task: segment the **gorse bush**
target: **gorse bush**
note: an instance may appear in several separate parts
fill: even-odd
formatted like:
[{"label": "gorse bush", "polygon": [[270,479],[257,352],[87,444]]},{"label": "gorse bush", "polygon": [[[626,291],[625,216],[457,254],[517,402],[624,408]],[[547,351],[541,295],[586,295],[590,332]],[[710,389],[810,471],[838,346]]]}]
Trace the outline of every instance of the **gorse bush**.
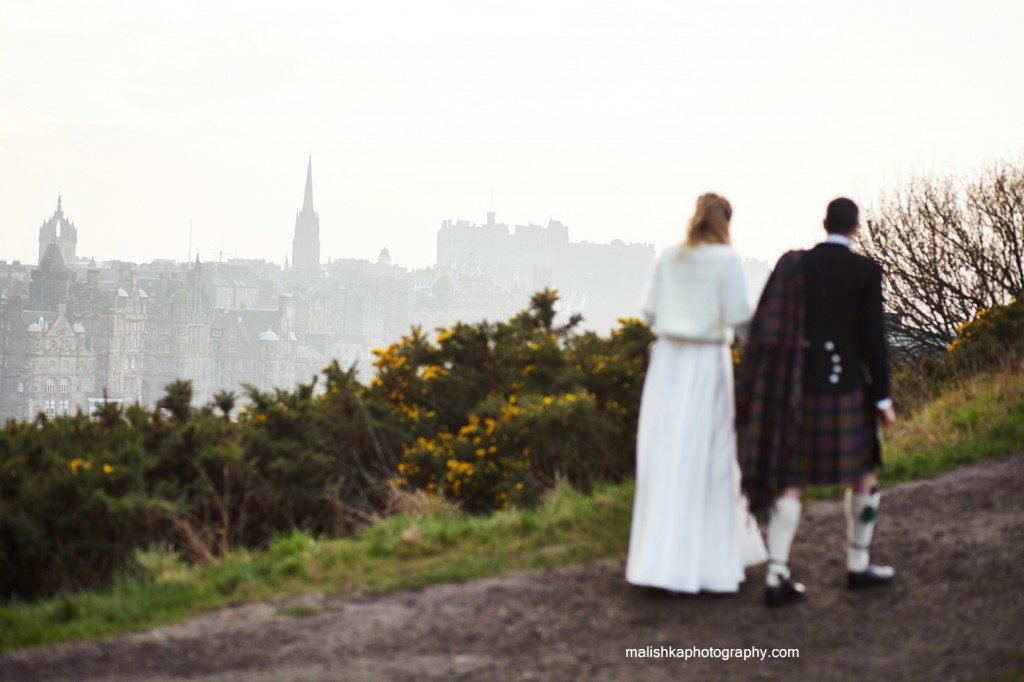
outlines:
[{"label": "gorse bush", "polygon": [[[528,393],[521,398],[513,394],[505,402],[495,399],[483,401],[456,434],[441,430],[434,439],[422,437],[405,447],[403,460],[398,466],[397,484],[456,500],[468,511],[481,511],[535,503],[542,492],[563,478],[589,489],[596,481],[620,479],[624,474],[622,453],[612,449],[611,424],[604,419],[592,393],[580,392],[553,396]],[[629,456],[628,467],[631,471],[632,460]]]},{"label": "gorse bush", "polygon": [[537,293],[527,309],[507,322],[462,324],[440,331],[432,342],[420,329],[378,353],[378,374],[368,388],[335,362],[309,384],[267,392],[248,387],[236,419],[229,418],[240,399],[230,392],[219,392],[208,405],[193,407],[190,383],[172,382],[154,409],[108,403],[94,419],[79,415],[26,422],[9,421],[0,431],[0,595],[25,599],[106,583],[126,565],[137,549],[159,546],[201,562],[237,548],[265,548],[272,539],[300,531],[311,536],[341,537],[386,512],[395,487],[448,500],[473,513],[537,502],[545,490],[563,480],[583,490],[631,475],[637,413],[651,331],[641,322],[626,319],[608,338],[576,331],[580,318],[555,325],[555,292]]},{"label": "gorse bush", "polygon": [[957,327],[955,337],[949,344],[946,351],[931,355],[909,367],[901,369],[894,377],[894,393],[904,408],[916,409],[952,383],[960,382],[980,374],[993,374],[1018,368],[1024,360],[1024,302],[1013,297],[1008,305],[978,310],[970,320],[966,320]]},{"label": "gorse bush", "polygon": [[949,375],[995,370],[1024,360],[1024,303],[1014,297],[1008,305],[979,310],[972,319],[960,325],[957,330],[957,335],[948,347],[946,356],[937,363]]},{"label": "gorse bush", "polygon": [[[145,533],[145,508],[147,504],[142,478],[144,456],[140,434],[127,419],[113,419],[112,409],[105,410],[99,420],[91,420],[81,414],[49,420],[41,416],[35,422],[8,422],[0,436],[0,594],[30,597],[105,581],[122,566]],[[131,408],[126,415],[136,420],[141,410]]]},{"label": "gorse bush", "polygon": [[300,386],[293,392],[262,393],[249,388],[250,403],[236,423],[212,404],[196,409],[190,407],[191,388],[185,381],[170,385],[157,410],[106,404],[96,420],[79,415],[26,422],[8,421],[0,434],[0,595],[28,598],[104,583],[123,567],[136,548],[169,542],[193,559],[209,559],[236,547],[262,547],[273,537],[296,529],[327,536],[343,535],[385,505],[395,462],[372,444],[372,429],[358,403],[362,389],[351,373],[335,365],[325,368],[326,392],[314,396],[314,384]]},{"label": "gorse bush", "polygon": [[554,325],[556,296],[552,290],[535,294],[528,309],[507,322],[462,324],[440,331],[433,343],[418,328],[398,343],[377,352],[377,374],[370,388],[371,400],[391,406],[401,438],[402,456],[395,482],[401,487],[424,490],[458,502],[468,511],[485,511],[536,502],[541,492],[561,478],[586,491],[597,481],[619,480],[633,472],[633,442],[647,348],[653,337],[645,324],[627,319],[607,338],[575,333],[578,316],[562,326]]}]

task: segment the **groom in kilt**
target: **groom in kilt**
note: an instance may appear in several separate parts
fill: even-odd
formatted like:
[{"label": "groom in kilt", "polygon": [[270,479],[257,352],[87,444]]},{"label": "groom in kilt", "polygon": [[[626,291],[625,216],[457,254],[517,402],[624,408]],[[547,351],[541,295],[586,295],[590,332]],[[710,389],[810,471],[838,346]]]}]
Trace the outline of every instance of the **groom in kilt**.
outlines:
[{"label": "groom in kilt", "polygon": [[787,560],[801,513],[801,490],[808,485],[846,484],[847,550],[847,585],[852,591],[887,584],[893,579],[894,569],[870,563],[869,551],[880,500],[875,469],[882,463],[878,425],[890,426],[896,420],[889,394],[889,375],[882,302],[881,268],[875,261],[850,251],[850,240],[859,228],[859,209],[853,201],[841,197],[829,203],[824,223],[828,239],[808,251],[790,251],[780,259],[766,286],[750,329],[737,395],[737,424],[744,489],[755,511],[768,511],[767,541],[769,560],[766,576],[766,605],[780,606],[804,600],[804,586],[792,579]]}]

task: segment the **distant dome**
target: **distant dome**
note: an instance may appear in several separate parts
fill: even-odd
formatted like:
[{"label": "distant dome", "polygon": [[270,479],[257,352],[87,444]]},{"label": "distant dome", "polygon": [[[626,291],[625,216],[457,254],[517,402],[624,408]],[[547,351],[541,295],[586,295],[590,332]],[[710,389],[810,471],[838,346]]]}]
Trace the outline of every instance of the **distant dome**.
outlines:
[{"label": "distant dome", "polygon": [[391,259],[390,254],[387,248],[383,248],[380,253],[378,257],[378,263],[391,265]]},{"label": "distant dome", "polygon": [[260,333],[258,337],[260,341],[278,341],[279,339],[278,335],[270,328],[268,326],[268,329]]},{"label": "distant dome", "polygon": [[460,277],[467,278],[479,278],[483,276],[482,268],[478,265],[473,263],[468,263],[460,266],[459,271]]}]

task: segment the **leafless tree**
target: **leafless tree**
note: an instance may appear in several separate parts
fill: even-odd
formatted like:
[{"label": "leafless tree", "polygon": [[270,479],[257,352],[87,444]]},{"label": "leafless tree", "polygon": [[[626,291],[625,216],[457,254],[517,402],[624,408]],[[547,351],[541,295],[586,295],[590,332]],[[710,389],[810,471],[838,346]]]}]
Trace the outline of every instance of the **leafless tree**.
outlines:
[{"label": "leafless tree", "polygon": [[1024,290],[1024,158],[1013,162],[992,163],[973,178],[920,176],[881,197],[877,206],[866,211],[867,219],[855,242],[855,248],[879,262],[885,270],[884,285],[891,331],[898,347],[911,358],[944,348],[955,337],[958,326],[971,319],[978,310],[1005,304]]}]

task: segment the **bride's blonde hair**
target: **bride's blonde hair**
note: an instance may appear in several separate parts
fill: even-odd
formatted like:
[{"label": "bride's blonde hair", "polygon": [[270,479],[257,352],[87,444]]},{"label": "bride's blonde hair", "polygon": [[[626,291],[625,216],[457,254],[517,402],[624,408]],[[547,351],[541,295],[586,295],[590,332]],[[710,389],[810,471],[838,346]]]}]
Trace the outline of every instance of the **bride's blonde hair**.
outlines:
[{"label": "bride's blonde hair", "polygon": [[684,245],[684,249],[691,248],[703,243],[716,244],[730,244],[729,226],[732,213],[731,204],[722,196],[712,193],[705,193],[698,198],[694,215],[690,220]]}]

